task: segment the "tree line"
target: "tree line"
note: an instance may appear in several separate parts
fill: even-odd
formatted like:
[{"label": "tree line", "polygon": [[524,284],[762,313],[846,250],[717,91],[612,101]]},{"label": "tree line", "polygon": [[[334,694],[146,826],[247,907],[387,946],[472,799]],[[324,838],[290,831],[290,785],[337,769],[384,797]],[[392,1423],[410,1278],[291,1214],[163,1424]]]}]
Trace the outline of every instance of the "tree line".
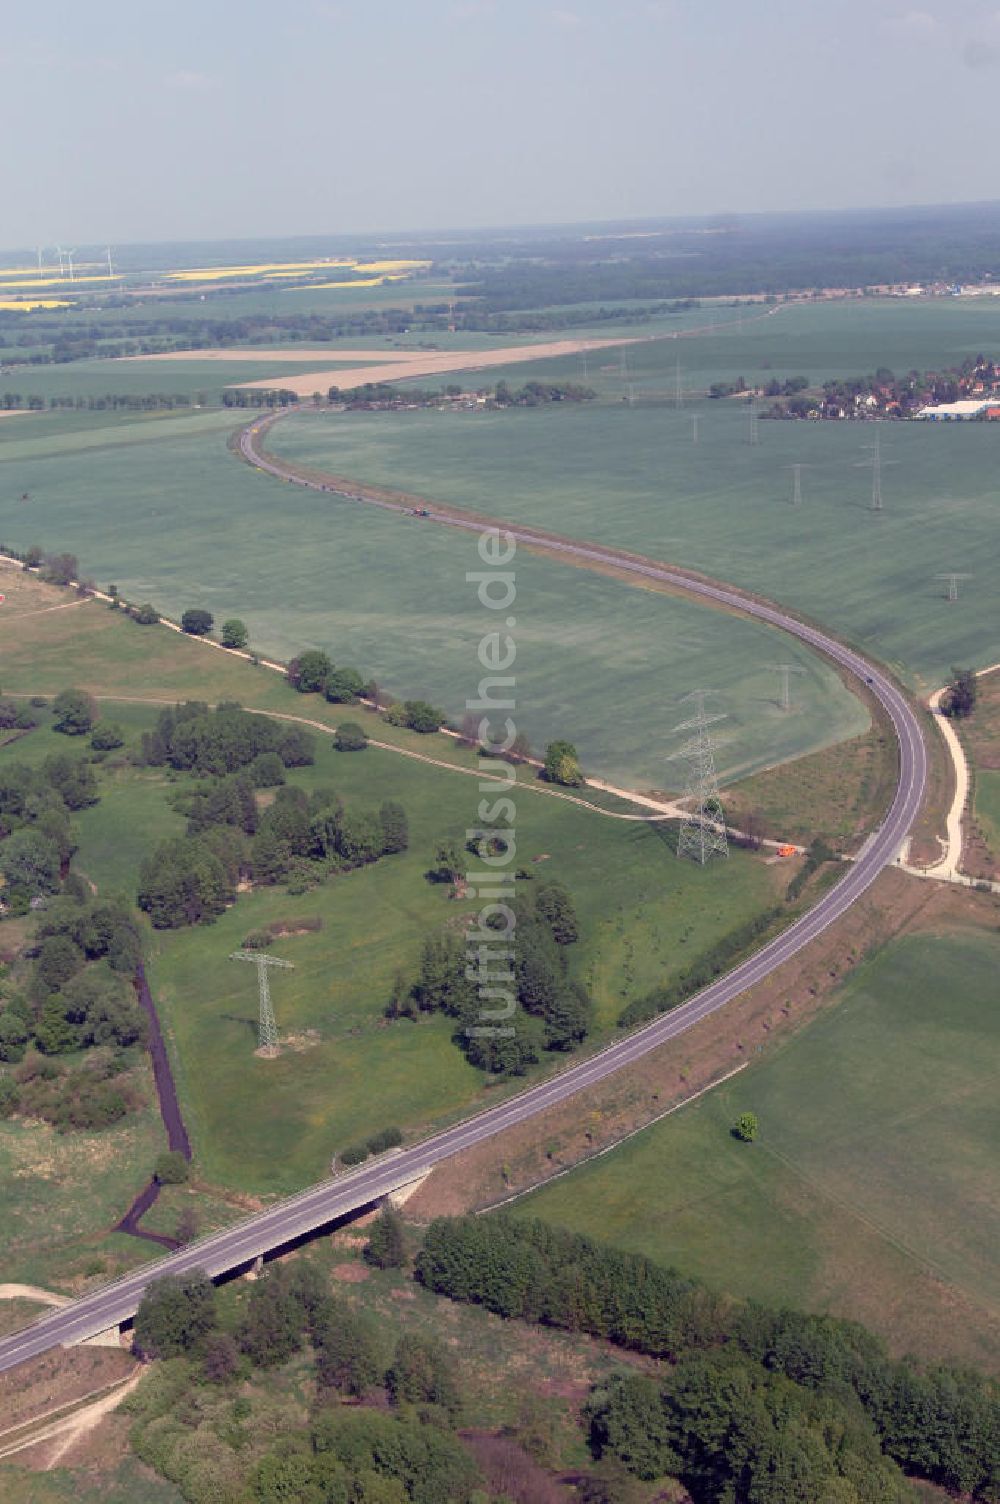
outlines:
[{"label": "tree line", "polygon": [[976,1372],[891,1359],[878,1339],[854,1322],[735,1302],[641,1255],[627,1254],[541,1222],[500,1216],[435,1220],[416,1260],[416,1277],[429,1288],[454,1299],[478,1303],[502,1316],[586,1332],[626,1348],[670,1361],[671,1368],[656,1376],[620,1375],[593,1391],[586,1412],[595,1453],[610,1452],[641,1479],[678,1475],[698,1504],[735,1500],[886,1504],[909,1497],[902,1471],[977,1500],[994,1501],[1000,1496],[1000,1385]]}]

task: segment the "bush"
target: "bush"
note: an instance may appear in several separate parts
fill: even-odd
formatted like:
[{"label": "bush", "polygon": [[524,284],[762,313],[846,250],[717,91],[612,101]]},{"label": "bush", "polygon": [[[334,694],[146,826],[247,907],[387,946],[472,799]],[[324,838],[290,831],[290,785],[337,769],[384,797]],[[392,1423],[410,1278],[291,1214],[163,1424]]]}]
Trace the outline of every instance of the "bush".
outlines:
[{"label": "bush", "polygon": [[355,723],[347,722],[339,726],[336,731],[333,742],[334,748],[339,751],[346,752],[365,749],[368,744],[368,738],[362,727]]},{"label": "bush", "polygon": [[52,729],[67,735],[83,735],[90,731],[95,723],[96,713],[94,703],[90,696],[82,690],[68,689],[58,694],[53,703],[54,724]]},{"label": "bush", "polygon": [[382,1153],[390,1148],[399,1146],[403,1141],[402,1132],[396,1127],[389,1127],[372,1135],[364,1141],[349,1146],[340,1153],[341,1164],[351,1166],[362,1162],[371,1155]]},{"label": "bush", "polygon": [[224,647],[235,650],[241,650],[246,647],[248,640],[248,630],[242,619],[232,618],[224,622],[221,629],[221,640]]},{"label": "bush", "polygon": [[91,747],[97,751],[106,751],[115,749],[124,745],[124,736],[121,728],[118,724],[111,722],[101,722],[93,730],[90,741]]},{"label": "bush", "polygon": [[211,631],[214,619],[212,613],[206,610],[197,608],[190,608],[183,613],[181,620],[182,631],[190,635],[203,636]]},{"label": "bush", "polygon": [[354,703],[363,694],[365,682],[360,673],[352,668],[333,668],[325,680],[324,689],[326,699],[333,703]]},{"label": "bush", "polygon": [[132,618],[138,625],[149,625],[158,624],[160,620],[159,612],[149,603],[145,603],[132,610]]},{"label": "bush", "polygon": [[550,782],[570,787],[579,787],[585,782],[580,766],[577,751],[574,745],[564,740],[556,740],[546,747],[543,769],[543,777]]},{"label": "bush", "polygon": [[404,704],[407,725],[413,730],[422,734],[432,733],[439,730],[444,720],[444,713],[423,700],[407,700]]},{"label": "bush", "polygon": [[183,1184],[189,1179],[189,1165],[184,1155],[179,1151],[174,1150],[161,1153],[155,1161],[153,1174],[156,1181],[162,1185]]}]

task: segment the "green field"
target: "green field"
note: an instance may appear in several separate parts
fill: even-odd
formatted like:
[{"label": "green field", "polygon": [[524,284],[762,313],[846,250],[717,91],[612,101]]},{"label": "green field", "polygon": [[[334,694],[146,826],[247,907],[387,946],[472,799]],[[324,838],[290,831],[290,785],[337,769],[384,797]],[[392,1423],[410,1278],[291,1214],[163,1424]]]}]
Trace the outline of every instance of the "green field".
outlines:
[{"label": "green field", "polygon": [[[303,896],[265,888],[242,897],[212,926],[154,935],[148,970],[172,1044],[182,1098],[201,1170],[213,1182],[258,1192],[289,1190],[324,1173],[337,1149],[390,1123],[413,1134],[492,1099],[498,1089],[468,1063],[451,1040],[452,1022],[441,1016],[387,1025],[382,1015],[397,969],[415,974],[424,936],[444,926],[459,926],[476,903],[456,900],[423,877],[441,838],[463,838],[479,799],[476,782],[372,748],[357,757],[322,748],[315,767],[294,776],[298,785],[335,787],[350,808],[376,808],[385,797],[402,802],[411,822],[410,851],[334,880]],[[702,869],[679,863],[656,827],[614,821],[583,809],[525,793],[518,799],[518,861],[567,885],[577,905],[583,936],[571,955],[574,971],[594,992],[599,1033],[610,1031],[624,1003],[674,973],[766,904],[787,876],[738,851],[724,867]],[[280,1033],[303,1037],[276,1062],[255,1058],[257,995],[255,974],[227,959],[249,931],[268,922],[320,917],[322,931],[277,939],[271,949],[296,968],[275,978],[273,992]],[[86,840],[76,861],[83,870],[92,859]]]},{"label": "green field", "polygon": [[68,1293],[85,1285],[99,1282],[148,1259],[152,1246],[111,1230],[149,1178],[155,1158],[165,1148],[165,1137],[156,1107],[151,1072],[146,1075],[147,1107],[118,1126],[101,1132],[60,1133],[45,1124],[4,1121],[0,1130],[0,1279],[36,1284]]},{"label": "green field", "polygon": [[[193,604],[247,620],[255,646],[287,658],[306,645],[323,645],[340,662],[353,662],[399,695],[427,695],[459,719],[481,676],[475,652],[481,634],[495,626],[464,577],[479,566],[474,540],[404,518],[320,498],[247,469],[225,450],[226,414],[214,412],[90,426],[56,437],[31,435],[32,418],[7,420],[13,436],[0,439],[0,539],[23,548],[37,541],[77,552],[83,570],[175,615]],[[720,764],[729,779],[864,731],[867,715],[826,665],[797,644],[765,627],[524,553],[518,558],[517,719],[536,747],[561,734],[575,741],[591,769],[642,787],[666,787],[678,774],[665,760],[681,740],[671,730],[686,714],[677,701],[695,686],[718,691],[714,707],[728,715]],[[766,664],[791,661],[807,671],[795,677],[796,711],[784,715],[777,705],[778,681]],[[142,693],[141,670],[128,691]],[[30,655],[40,675],[45,657]]]},{"label": "green field", "polygon": [[1000,771],[980,768],[975,773],[975,814],[981,825],[991,851],[995,857],[1000,855]]},{"label": "green field", "polygon": [[[996,983],[1000,941],[993,933],[967,931],[898,940],[854,977],[836,1006],[728,1083],[605,1156],[518,1203],[519,1213],[537,1215],[702,1275],[716,1287],[775,1304],[855,1316],[882,1332],[899,1349],[971,1359],[1000,1367],[1000,1289],[995,1254],[1000,1228],[1000,1121],[995,1088],[997,1070]],[[756,1111],[762,1130],[754,1145],[739,1144],[728,1132],[739,1112]]]},{"label": "green field", "polygon": [[[424,412],[291,417],[268,440],[276,453],[339,473],[423,493],[460,506],[654,554],[749,587],[813,615],[876,654],[916,683],[937,684],[953,662],[990,662],[996,655],[992,625],[1000,595],[996,572],[982,566],[994,553],[998,507],[995,492],[996,435],[988,425],[888,424],[883,428],[885,512],[870,515],[871,477],[863,462],[872,429],[855,423],[761,422],[759,448],[748,447],[746,413],[740,403],[704,401],[677,413],[670,403],[678,354],[689,390],[741,373],[749,380],[804,373],[814,379],[865,372],[881,364],[900,369],[945,365],[977,350],[1000,349],[1000,313],[994,302],[942,301],[911,308],[898,302],[790,307],[737,333],[634,345],[627,355],[637,403],[627,406],[615,351],[589,357],[589,377],[606,398],[598,405],[485,414]],[[489,380],[582,378],[581,359],[489,372]],[[973,572],[957,606],[948,603],[936,572],[951,568]],[[804,464],[802,510],[790,507],[792,463]],[[690,413],[700,416],[699,444],[692,444]]]},{"label": "green field", "polygon": [[[328,738],[317,735],[317,764],[292,775],[303,788],[334,787],[351,808],[376,809],[385,798],[400,801],[410,817],[409,852],[338,878],[300,897],[270,888],[246,894],[214,925],[175,932],[151,932],[148,972],[172,1046],[183,1104],[203,1176],[217,1184],[256,1191],[287,1190],[323,1173],[335,1151],[391,1122],[413,1134],[484,1101],[496,1091],[451,1042],[452,1022],[442,1017],[386,1025],[382,1014],[398,969],[415,976],[424,937],[444,926],[459,926],[476,901],[455,901],[424,877],[440,840],[463,838],[477,822],[478,780],[378,747],[359,755],[337,754]],[[566,884],[575,899],[582,934],[570,957],[574,973],[595,997],[595,1038],[614,1030],[620,1009],[698,958],[718,940],[775,900],[788,874],[738,850],[725,865],[704,869],[676,861],[665,827],[619,820],[550,796],[534,779],[517,793],[518,863]],[[104,893],[135,894],[138,866],[158,841],[185,828],[167,796],[187,782],[161,770],[134,769],[116,752],[100,770],[100,802],[74,817],[80,845],[73,865]],[[276,940],[274,950],[296,966],[274,984],[279,1028],[297,1044],[275,1063],[255,1058],[257,1000],[254,973],[227,960],[249,931],[271,922],[320,918],[322,931]],[[276,678],[164,632],[149,638],[182,662],[197,655],[232,675],[223,693],[234,694],[240,680],[272,686],[282,706],[310,710]],[[62,663],[68,660],[67,626],[90,618],[101,636],[129,643],[149,635],[94,604],[36,619],[63,634]],[[37,760],[55,751],[85,751],[82,745],[52,731],[47,710],[38,729],[0,750],[0,761]],[[104,717],[121,722],[130,746],[155,716],[155,708],[103,701]],[[439,739],[406,737],[436,756]],[[459,767],[464,755],[445,745]]]}]

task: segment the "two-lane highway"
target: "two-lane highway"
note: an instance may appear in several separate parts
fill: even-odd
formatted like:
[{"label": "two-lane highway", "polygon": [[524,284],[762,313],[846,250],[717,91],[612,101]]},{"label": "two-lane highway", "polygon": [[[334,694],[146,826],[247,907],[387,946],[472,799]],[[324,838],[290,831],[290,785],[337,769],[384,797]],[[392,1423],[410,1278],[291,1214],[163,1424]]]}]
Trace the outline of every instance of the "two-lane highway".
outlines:
[{"label": "two-lane highway", "polygon": [[[500,524],[515,540],[587,564],[645,577],[764,621],[799,638],[861,680],[883,705],[893,724],[899,747],[899,780],[890,810],[854,862],[814,907],[745,962],[671,1012],[535,1086],[418,1144],[315,1186],[236,1225],[205,1238],[49,1314],[31,1326],[0,1341],[0,1372],[59,1344],[82,1340],[134,1315],[147,1283],[164,1274],[203,1269],[212,1276],[223,1274],[341,1216],[365,1206],[464,1149],[479,1144],[580,1093],[695,1025],[771,974],[844,914],[897,854],[919,811],[926,783],[926,752],[920,725],[910,705],[888,676],[853,650],[771,604],[747,598],[736,591],[624,552],[559,538],[528,528]],[[336,485],[296,475],[254,444],[270,420],[257,421],[242,432],[241,449],[246,458],[263,470],[324,493],[338,492]],[[496,524],[431,507],[423,520],[476,531]],[[409,507],[381,498],[375,504],[405,513]]]}]

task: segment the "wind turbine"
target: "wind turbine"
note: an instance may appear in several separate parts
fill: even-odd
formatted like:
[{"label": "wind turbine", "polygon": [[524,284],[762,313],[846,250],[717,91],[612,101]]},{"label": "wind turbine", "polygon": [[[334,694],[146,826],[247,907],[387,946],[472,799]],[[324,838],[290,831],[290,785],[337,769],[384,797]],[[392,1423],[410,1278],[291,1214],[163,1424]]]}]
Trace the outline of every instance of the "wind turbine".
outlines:
[{"label": "wind turbine", "polygon": [[65,253],[61,247],[57,245],[54,248],[58,259],[60,276],[62,278],[65,274],[64,258]]},{"label": "wind turbine", "polygon": [[73,261],[74,254],[76,254],[75,249],[72,249],[65,252],[68,261],[69,271],[69,277],[71,281],[75,280]]},{"label": "wind turbine", "polygon": [[106,247],[106,252],[108,271],[108,275],[109,281],[113,279],[114,273],[113,268],[111,247]]}]

